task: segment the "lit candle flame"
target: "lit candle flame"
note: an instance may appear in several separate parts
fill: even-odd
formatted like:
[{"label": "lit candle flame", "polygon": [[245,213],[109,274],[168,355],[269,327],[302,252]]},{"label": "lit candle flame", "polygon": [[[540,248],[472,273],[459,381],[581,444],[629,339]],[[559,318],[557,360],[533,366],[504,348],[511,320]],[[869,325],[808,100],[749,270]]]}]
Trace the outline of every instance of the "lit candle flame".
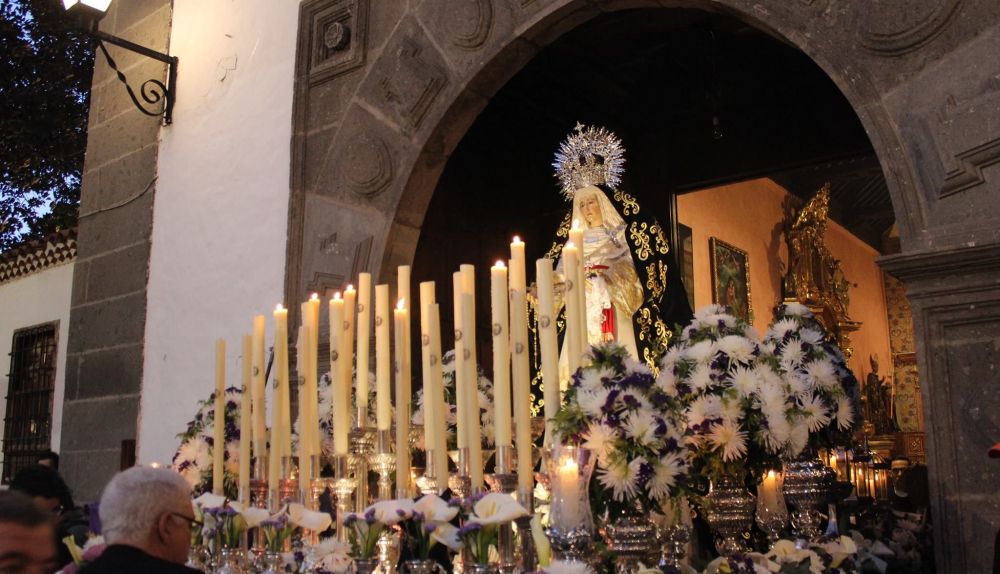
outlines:
[{"label": "lit candle flame", "polygon": [[318,300],[318,293],[315,293],[315,292],[311,294],[310,299],[311,300]]},{"label": "lit candle flame", "polygon": [[502,260],[498,260],[496,263],[495,267],[501,269],[505,268],[505,265],[503,261]]},{"label": "lit candle flame", "polygon": [[570,248],[576,248],[575,244],[572,241],[568,241],[565,246],[565,247]]},{"label": "lit candle flame", "polygon": [[405,308],[405,298],[400,298],[397,304],[397,309],[400,310],[404,310]]},{"label": "lit candle flame", "polygon": [[574,219],[572,225],[572,229],[576,230],[580,228],[578,219]]},{"label": "lit candle flame", "polygon": [[521,240],[519,236],[515,235],[513,238],[513,243],[518,244],[516,243],[521,243]]},{"label": "lit candle flame", "polygon": [[345,291],[355,291],[353,284],[348,284],[348,285]]},{"label": "lit candle flame", "polygon": [[276,305],[275,311],[283,311],[284,309],[283,305],[280,303]]},{"label": "lit candle flame", "polygon": [[341,292],[335,292],[333,298],[335,300],[341,300],[342,296],[341,297]]}]

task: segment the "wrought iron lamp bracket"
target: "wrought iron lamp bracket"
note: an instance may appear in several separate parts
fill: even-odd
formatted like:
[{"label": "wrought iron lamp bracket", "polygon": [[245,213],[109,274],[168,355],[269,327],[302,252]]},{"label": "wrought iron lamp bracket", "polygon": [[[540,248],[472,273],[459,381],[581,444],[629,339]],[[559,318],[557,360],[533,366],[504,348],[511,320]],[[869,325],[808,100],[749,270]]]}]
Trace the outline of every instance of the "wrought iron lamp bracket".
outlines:
[{"label": "wrought iron lamp bracket", "polygon": [[[163,116],[163,125],[170,125],[172,121],[172,114],[175,98],[178,58],[139,45],[95,29],[91,29],[86,32],[97,40],[97,44],[110,66],[115,72],[119,81],[123,83],[131,100],[137,109],[148,116]],[[155,78],[146,80],[140,87],[138,96],[117,64],[106,48],[105,43],[112,44],[167,64],[167,80],[166,84]],[[162,109],[148,109],[146,105],[157,106],[162,101]]]}]

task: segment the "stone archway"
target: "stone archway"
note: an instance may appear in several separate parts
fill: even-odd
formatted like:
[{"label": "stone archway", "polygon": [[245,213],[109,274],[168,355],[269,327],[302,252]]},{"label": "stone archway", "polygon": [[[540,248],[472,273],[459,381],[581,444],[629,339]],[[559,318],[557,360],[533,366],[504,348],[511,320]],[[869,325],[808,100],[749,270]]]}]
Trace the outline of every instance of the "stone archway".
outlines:
[{"label": "stone archway", "polygon": [[[998,13],[957,0],[926,0],[903,9],[882,5],[844,5],[836,0],[789,2],[780,1],[660,2],[557,0],[482,0],[457,4],[426,0],[411,7],[363,0],[313,0],[302,4],[297,68],[292,182],[286,287],[289,301],[305,292],[337,286],[361,270],[375,271],[379,282],[393,284],[395,266],[411,262],[429,200],[450,153],[495,92],[545,45],[601,12],[655,5],[724,11],[791,44],[811,57],[834,81],[857,112],[882,163],[900,229],[904,253],[886,264],[907,283],[913,300],[922,378],[927,384],[929,452],[939,563],[943,571],[979,570],[984,552],[982,524],[1000,525],[1000,499],[981,477],[960,469],[957,445],[969,436],[969,426],[956,419],[964,407],[952,386],[962,384],[954,361],[984,352],[983,342],[1000,333],[1000,300],[995,280],[1000,263],[995,230],[1000,208],[986,169],[1000,158],[997,129],[979,121],[997,107],[997,87],[976,88],[1000,67],[995,61],[974,72],[934,75],[933,67],[986,61],[997,36]],[[987,499],[976,522],[962,514],[963,500]],[[961,298],[950,291],[953,282],[982,285]],[[958,313],[969,297],[980,305],[975,315]],[[978,103],[978,111],[963,111],[957,102]],[[957,261],[945,275],[937,261]],[[946,355],[931,362],[928,354],[938,350]],[[987,397],[985,405],[1000,406],[996,397]],[[968,243],[992,245],[963,250]]]}]

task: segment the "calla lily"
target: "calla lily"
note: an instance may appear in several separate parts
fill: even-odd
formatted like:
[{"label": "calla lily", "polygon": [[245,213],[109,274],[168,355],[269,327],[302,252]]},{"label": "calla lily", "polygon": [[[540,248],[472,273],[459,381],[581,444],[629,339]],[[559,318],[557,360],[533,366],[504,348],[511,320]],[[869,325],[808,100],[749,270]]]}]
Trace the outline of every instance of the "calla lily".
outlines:
[{"label": "calla lily", "polygon": [[267,509],[246,505],[236,502],[230,502],[229,506],[242,516],[246,523],[248,528],[254,528],[269,517],[269,513]]},{"label": "calla lily", "polygon": [[458,535],[458,528],[451,524],[447,523],[439,523],[431,535],[433,540],[444,545],[453,551],[459,551],[464,546]]},{"label": "calla lily", "polygon": [[321,532],[329,528],[332,522],[331,516],[327,513],[308,510],[302,504],[294,503],[289,506],[289,522],[305,529],[317,532]]},{"label": "calla lily", "polygon": [[424,522],[442,523],[449,522],[454,519],[458,512],[458,508],[450,505],[445,501],[435,494],[430,494],[424,496],[415,503],[414,510],[424,516]]},{"label": "calla lily", "polygon": [[371,506],[366,511],[366,515],[369,511],[373,511],[374,517],[377,522],[387,525],[393,525],[397,524],[403,520],[410,518],[413,514],[415,506],[412,500],[408,499],[396,499],[377,502]]},{"label": "calla lily", "polygon": [[551,549],[548,538],[544,533],[541,521],[541,516],[537,513],[531,518],[530,529],[532,539],[534,540],[539,560],[539,564],[546,565],[550,563]]},{"label": "calla lily", "polygon": [[214,508],[219,508],[225,505],[226,501],[225,497],[206,492],[193,500],[193,503],[198,507],[203,509]]},{"label": "calla lily", "polygon": [[526,509],[508,494],[498,493],[489,493],[474,504],[473,509],[474,515],[470,517],[469,521],[485,525],[505,524],[515,519],[529,514]]}]

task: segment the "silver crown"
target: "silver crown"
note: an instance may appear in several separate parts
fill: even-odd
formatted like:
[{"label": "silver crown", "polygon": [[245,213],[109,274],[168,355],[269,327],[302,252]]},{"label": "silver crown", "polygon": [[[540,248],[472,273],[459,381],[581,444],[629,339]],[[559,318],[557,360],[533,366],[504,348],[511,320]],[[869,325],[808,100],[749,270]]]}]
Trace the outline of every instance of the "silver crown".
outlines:
[{"label": "silver crown", "polygon": [[561,185],[561,192],[567,200],[572,200],[576,190],[587,186],[604,184],[614,189],[619,185],[624,171],[624,149],[620,141],[615,135],[604,128],[591,126],[587,127],[578,122],[575,129],[560,146],[553,165]]}]

